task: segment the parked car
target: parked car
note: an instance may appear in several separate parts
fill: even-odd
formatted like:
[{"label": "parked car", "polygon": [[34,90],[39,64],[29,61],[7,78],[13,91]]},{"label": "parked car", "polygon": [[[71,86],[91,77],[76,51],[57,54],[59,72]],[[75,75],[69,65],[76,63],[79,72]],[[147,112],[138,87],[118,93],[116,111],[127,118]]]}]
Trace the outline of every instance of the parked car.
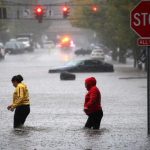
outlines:
[{"label": "parked car", "polygon": [[98,49],[93,49],[91,54],[91,58],[95,59],[104,60],[105,58],[105,56],[103,50],[100,48],[96,48]]},{"label": "parked car", "polygon": [[92,50],[90,49],[84,49],[83,48],[75,50],[75,54],[78,55],[90,55]]},{"label": "parked car", "polygon": [[7,43],[6,41],[5,47],[5,51],[8,53],[14,54],[23,53],[25,50],[24,44],[20,42],[16,41],[8,41]]},{"label": "parked car", "polygon": [[0,43],[0,60],[3,60],[5,57],[5,51],[3,43]]},{"label": "parked car", "polygon": [[99,60],[87,59],[83,59],[81,60],[76,60],[70,61],[62,66],[50,69],[49,72],[50,73],[54,73],[67,71],[68,72],[113,72],[114,70],[113,65]]},{"label": "parked car", "polygon": [[16,38],[12,38],[8,41],[13,42],[17,42],[17,39]]},{"label": "parked car", "polygon": [[44,44],[44,48],[46,48],[50,49],[55,47],[55,43],[52,41],[45,41]]},{"label": "parked car", "polygon": [[34,39],[34,35],[31,33],[22,33],[24,34],[20,34],[16,35],[16,37],[18,40],[22,42],[27,46],[29,45],[29,47],[26,47],[26,50],[30,52],[33,52],[34,50],[34,43],[35,43]]},{"label": "parked car", "polygon": [[30,39],[27,37],[20,37],[16,39],[18,40],[16,41],[22,42],[24,44],[25,50],[29,51],[31,47],[30,43]]}]

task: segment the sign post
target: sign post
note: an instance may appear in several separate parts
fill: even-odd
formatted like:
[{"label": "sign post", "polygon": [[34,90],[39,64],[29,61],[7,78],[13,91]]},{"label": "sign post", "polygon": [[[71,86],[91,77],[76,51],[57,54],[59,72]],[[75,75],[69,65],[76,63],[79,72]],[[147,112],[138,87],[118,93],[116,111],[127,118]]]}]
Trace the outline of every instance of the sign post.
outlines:
[{"label": "sign post", "polygon": [[130,20],[130,24],[133,31],[140,37],[137,41],[137,44],[140,46],[147,46],[147,120],[148,134],[150,134],[150,0],[142,0],[131,12]]},{"label": "sign post", "polygon": [[148,109],[147,113],[148,112],[147,116],[148,114],[148,134],[150,134],[150,46],[148,46],[147,49],[147,100],[148,98],[147,107],[147,111]]}]

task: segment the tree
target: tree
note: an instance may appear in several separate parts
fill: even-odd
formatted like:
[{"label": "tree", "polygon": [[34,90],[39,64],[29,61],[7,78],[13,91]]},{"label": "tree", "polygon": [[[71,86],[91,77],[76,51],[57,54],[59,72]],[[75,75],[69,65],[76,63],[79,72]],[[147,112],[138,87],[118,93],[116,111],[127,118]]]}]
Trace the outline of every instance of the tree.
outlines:
[{"label": "tree", "polygon": [[[89,28],[95,30],[97,34],[101,40],[101,42],[108,46],[109,48],[113,50],[114,58],[113,56],[114,60],[117,56],[117,49],[118,47],[120,49],[119,54],[119,62],[124,63],[126,62],[126,50],[128,49],[132,49],[133,51],[135,60],[137,60],[138,55],[138,51],[137,50],[139,49],[136,44],[136,39],[137,37],[130,28],[130,12],[134,7],[140,0],[132,0],[134,1],[126,0],[120,0],[122,1],[114,0],[107,0],[103,1],[97,0],[87,0],[86,2],[82,0],[82,5],[84,2],[85,6],[88,3],[95,3],[100,6],[100,11],[98,11],[96,15],[92,13],[88,6],[82,7],[84,6],[80,6],[74,9],[72,17],[76,18],[76,17],[80,18],[84,17],[86,19],[79,19],[71,21],[71,22],[73,26],[84,27]],[[72,0],[72,3],[76,4],[80,4],[80,1],[76,0]]]}]

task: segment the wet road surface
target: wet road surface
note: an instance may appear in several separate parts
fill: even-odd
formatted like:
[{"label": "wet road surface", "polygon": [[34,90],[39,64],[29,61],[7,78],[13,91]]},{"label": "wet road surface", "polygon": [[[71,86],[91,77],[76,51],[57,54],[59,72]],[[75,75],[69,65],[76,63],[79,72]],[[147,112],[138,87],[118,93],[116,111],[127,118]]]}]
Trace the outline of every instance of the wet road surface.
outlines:
[{"label": "wet road surface", "polygon": [[[61,64],[65,58],[57,52],[51,52],[45,49],[35,50],[35,53],[28,53],[20,55],[7,55],[5,61],[0,62],[0,150],[110,150],[150,150],[150,140],[147,136],[147,98],[146,79],[141,78],[131,79],[122,79],[120,78],[133,77],[142,77],[146,75],[142,72],[134,70],[128,65],[116,65],[115,72],[113,73],[80,73],[76,74],[76,81],[61,81],[59,78],[59,74],[47,74],[51,66],[55,66]],[[13,113],[9,112],[6,108],[11,102],[14,89],[11,83],[11,77],[17,74],[22,74],[25,80],[23,81],[29,86],[31,101],[31,112],[22,131],[14,131],[12,127],[13,119]],[[86,130],[82,129],[87,118],[83,111],[84,96],[86,92],[84,85],[84,79],[90,76],[95,76],[98,82],[98,86],[101,90],[102,96],[102,103],[104,114],[101,124],[101,130],[99,131]]]}]

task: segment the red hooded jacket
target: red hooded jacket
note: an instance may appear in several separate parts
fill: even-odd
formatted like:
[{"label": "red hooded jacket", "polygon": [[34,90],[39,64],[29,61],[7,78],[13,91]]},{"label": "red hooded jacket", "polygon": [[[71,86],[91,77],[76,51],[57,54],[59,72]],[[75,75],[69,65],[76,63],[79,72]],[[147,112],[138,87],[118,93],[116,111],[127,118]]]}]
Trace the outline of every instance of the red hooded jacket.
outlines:
[{"label": "red hooded jacket", "polygon": [[101,104],[101,94],[99,90],[96,86],[96,79],[93,77],[89,78],[88,77],[85,81],[86,87],[88,91],[88,92],[85,97],[84,109],[86,110],[86,114],[88,115],[92,113],[96,112],[102,109]]}]

